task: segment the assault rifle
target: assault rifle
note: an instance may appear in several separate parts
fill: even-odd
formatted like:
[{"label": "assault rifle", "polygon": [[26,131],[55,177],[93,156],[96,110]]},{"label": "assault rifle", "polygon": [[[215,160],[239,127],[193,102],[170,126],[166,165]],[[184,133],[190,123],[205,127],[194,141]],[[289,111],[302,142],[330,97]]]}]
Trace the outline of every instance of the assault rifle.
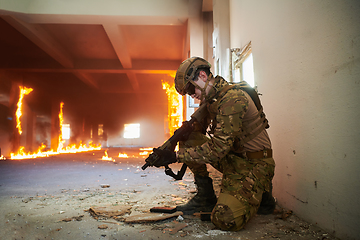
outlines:
[{"label": "assault rifle", "polygon": [[[193,123],[196,121],[200,122],[206,117],[207,113],[207,105],[206,101],[205,103],[201,104],[199,108],[191,115],[191,119],[188,121],[184,121],[181,127],[177,129],[174,133],[164,144],[158,148],[162,150],[167,150],[174,151],[176,146],[179,141],[183,140],[184,137],[188,136],[193,130]],[[186,172],[187,166],[184,162],[179,172],[176,175],[168,165],[165,166],[165,174],[172,177],[176,180],[181,180]],[[142,170],[144,170],[150,166],[154,166],[157,161],[158,161],[160,157],[154,151],[145,159],[146,163],[142,166]]]}]

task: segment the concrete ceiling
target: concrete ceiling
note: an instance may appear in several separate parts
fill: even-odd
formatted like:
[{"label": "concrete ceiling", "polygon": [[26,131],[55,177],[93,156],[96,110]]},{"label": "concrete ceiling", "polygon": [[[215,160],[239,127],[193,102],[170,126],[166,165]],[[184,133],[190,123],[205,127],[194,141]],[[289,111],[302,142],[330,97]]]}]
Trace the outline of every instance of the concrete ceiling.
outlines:
[{"label": "concrete ceiling", "polygon": [[[165,75],[176,69],[183,58],[185,40],[187,28],[186,21],[176,25],[169,25],[165,22],[161,25],[144,25],[140,24],[134,25],[119,25],[115,19],[103,23],[99,17],[99,23],[83,24],[77,22],[86,21],[82,19],[72,23],[61,23],[62,16],[58,16],[60,23],[53,23],[50,15],[48,23],[43,15],[40,23],[29,23],[11,15],[0,15],[0,34],[0,69],[7,72],[28,73],[38,73],[40,77],[43,73],[56,74],[73,74],[77,79],[94,88],[104,91],[132,93],[137,94],[142,91],[151,89],[142,87],[146,83],[147,75]],[[115,87],[111,84],[115,79],[119,82]]]},{"label": "concrete ceiling", "polygon": [[[120,118],[139,118],[138,115],[157,116],[162,120],[167,111],[167,98],[162,86],[162,81],[173,82],[173,75],[182,61],[188,57],[190,47],[189,24],[191,18],[200,19],[201,11],[211,11],[212,0],[171,0],[131,0],[105,1],[81,0],[68,1],[26,0],[12,1],[0,0],[0,105],[14,110],[18,96],[11,97],[11,93],[14,89],[14,83],[33,88],[33,92],[26,97],[29,106],[36,115],[49,115],[53,105],[63,101],[71,115],[78,115],[77,119],[85,118],[104,123],[105,115],[113,125],[118,124]],[[10,113],[0,114],[5,119]]]},{"label": "concrete ceiling", "polygon": [[[15,80],[26,86],[35,88],[44,95],[62,98],[71,95],[76,95],[76,91],[86,89],[104,94],[119,94],[144,103],[153,95],[164,94],[161,85],[161,80],[174,81],[171,76],[188,53],[188,17],[183,10],[179,11],[179,15],[162,15],[158,16],[149,9],[148,16],[101,15],[59,13],[53,14],[33,13],[28,6],[28,12],[19,12],[0,9],[0,98],[4,100],[4,88],[10,88],[8,79]],[[61,91],[60,96],[54,92]]]}]

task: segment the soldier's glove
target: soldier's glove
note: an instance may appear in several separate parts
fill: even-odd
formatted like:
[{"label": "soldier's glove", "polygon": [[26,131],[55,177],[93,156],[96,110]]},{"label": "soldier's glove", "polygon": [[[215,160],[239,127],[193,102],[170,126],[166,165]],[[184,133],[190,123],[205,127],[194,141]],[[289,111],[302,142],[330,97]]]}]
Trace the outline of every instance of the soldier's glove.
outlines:
[{"label": "soldier's glove", "polygon": [[[193,131],[194,130],[194,126],[187,121],[184,121],[182,124],[182,128],[187,130],[182,132],[184,133],[180,136],[179,137],[179,141],[184,141],[188,140],[188,139],[190,135]],[[174,136],[179,130],[178,128],[174,133]]]},{"label": "soldier's glove", "polygon": [[157,155],[159,156],[159,158],[154,164],[155,167],[159,167],[169,165],[169,164],[177,162],[176,156],[175,152],[165,149],[166,150],[162,150],[158,148],[153,148],[153,152]]}]

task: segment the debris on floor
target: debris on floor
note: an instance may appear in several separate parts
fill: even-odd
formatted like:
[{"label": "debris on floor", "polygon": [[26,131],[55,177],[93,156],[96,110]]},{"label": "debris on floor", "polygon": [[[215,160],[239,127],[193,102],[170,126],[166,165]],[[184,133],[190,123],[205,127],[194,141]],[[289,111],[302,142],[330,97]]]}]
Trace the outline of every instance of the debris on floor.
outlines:
[{"label": "debris on floor", "polygon": [[[187,171],[182,181],[175,181],[164,174],[163,169],[151,168],[144,172],[139,170],[143,163],[143,159],[133,160],[128,159],[114,167],[113,163],[106,161],[91,160],[87,154],[78,154],[76,158],[69,156],[53,157],[57,161],[29,160],[22,162],[12,161],[2,165],[0,169],[0,225],[1,239],[20,239],[30,236],[34,239],[107,239],[141,240],[148,239],[199,239],[203,240],[252,239],[264,239],[299,240],[306,239],[339,240],[318,227],[316,223],[311,224],[301,219],[290,210],[278,206],[273,215],[257,215],[241,230],[237,232],[219,231],[210,220],[203,217],[209,217],[211,213],[204,213],[195,215],[170,215],[172,209],[178,205],[183,204],[194,196],[195,188],[193,174]],[[220,193],[221,174],[209,168],[210,174],[213,179],[216,195]],[[156,219],[154,214],[161,213],[149,213],[152,208],[169,211],[166,216],[161,216]],[[111,187],[101,187],[101,185],[111,185]],[[54,178],[55,171],[58,175]],[[10,176],[6,174],[15,173]],[[32,177],[22,177],[28,175]]]},{"label": "debris on floor", "polygon": [[176,211],[178,212],[167,214],[169,213],[147,213],[139,214],[131,216],[125,218],[124,222],[127,223],[135,223],[152,222],[159,221],[175,217],[177,217],[184,214],[180,211]]},{"label": "debris on floor", "polygon": [[103,225],[99,225],[98,228],[99,229],[107,229],[108,227],[108,225],[104,224]]},{"label": "debris on floor", "polygon": [[130,214],[132,206],[123,205],[119,205],[117,206],[113,206],[93,207],[89,207],[91,208],[87,210],[95,219],[99,219],[99,220],[112,218],[116,220],[120,220],[124,219],[121,217],[126,214]]},{"label": "debris on floor", "polygon": [[75,221],[81,221],[83,219],[84,215],[80,215],[78,216],[77,216],[69,218],[65,218],[60,221],[66,222]]}]

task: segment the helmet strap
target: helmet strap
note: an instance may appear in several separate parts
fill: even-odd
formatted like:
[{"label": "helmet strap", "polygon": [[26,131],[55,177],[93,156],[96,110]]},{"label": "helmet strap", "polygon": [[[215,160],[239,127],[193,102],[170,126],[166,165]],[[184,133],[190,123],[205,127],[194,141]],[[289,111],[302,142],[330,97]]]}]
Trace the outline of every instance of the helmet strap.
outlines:
[{"label": "helmet strap", "polygon": [[203,89],[201,89],[201,94],[200,98],[202,102],[205,98],[206,96],[206,90],[208,86],[210,83],[210,81],[212,77],[212,73],[210,73],[206,80],[205,85]]},{"label": "helmet strap", "polygon": [[204,88],[201,88],[198,84],[197,85],[195,81],[191,80],[189,80],[195,87],[201,91],[201,97],[200,95],[201,102],[204,98],[205,99],[206,94],[206,90],[209,84],[212,77],[213,76],[211,72],[210,72],[209,76],[208,76],[206,81],[205,84]]}]

